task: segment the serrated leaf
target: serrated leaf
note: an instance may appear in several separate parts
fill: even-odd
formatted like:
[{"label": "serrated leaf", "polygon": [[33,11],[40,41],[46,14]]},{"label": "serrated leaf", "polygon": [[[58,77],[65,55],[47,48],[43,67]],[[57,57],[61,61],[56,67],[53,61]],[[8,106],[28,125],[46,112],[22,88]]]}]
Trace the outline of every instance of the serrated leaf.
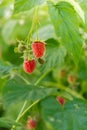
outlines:
[{"label": "serrated leaf", "polygon": [[80,3],[76,2],[73,0],[70,1],[68,0],[74,7],[74,8],[83,21],[85,24],[85,15],[83,10],[79,4]]},{"label": "serrated leaf", "polygon": [[[0,127],[4,127],[11,128],[12,125],[15,124],[15,121],[9,118],[5,117],[1,117],[0,120]],[[16,125],[19,125],[17,122]]]},{"label": "serrated leaf", "polygon": [[42,117],[44,120],[49,129],[50,130],[58,130],[56,129],[61,130],[87,130],[87,124],[86,126],[87,122],[87,102],[83,100],[77,99],[72,100],[74,101],[67,101],[65,104],[64,108],[62,108],[62,106],[57,102],[55,98],[51,97],[48,98],[41,102],[43,103],[41,103],[42,109]]},{"label": "serrated leaf", "polygon": [[23,11],[30,10],[32,8],[33,8],[38,5],[42,4],[44,1],[45,0],[15,0],[14,9],[14,13],[18,13]]},{"label": "serrated leaf", "polygon": [[87,31],[87,0],[76,0],[84,11],[85,19],[85,26],[86,24],[85,28]]},{"label": "serrated leaf", "polygon": [[46,50],[46,55],[45,53],[46,56],[45,57],[46,61],[42,67],[43,70],[44,68],[44,71],[49,69],[53,69],[52,68],[60,66],[63,62],[64,60],[65,55],[66,57],[66,49],[61,45],[59,45],[59,44],[56,40],[50,39],[47,41]]},{"label": "serrated leaf", "polygon": [[12,66],[4,65],[0,63],[0,75],[1,77],[7,75],[10,71],[12,68]]},{"label": "serrated leaf", "polygon": [[54,5],[50,2],[48,2],[49,12],[51,19],[55,29],[56,33],[58,37],[61,37],[61,41],[64,46],[65,46],[67,50],[71,55],[75,63],[78,63],[78,61],[81,55],[82,49],[82,42],[81,38],[79,34],[79,25],[78,20],[76,14],[76,13],[71,5],[67,2],[59,2],[58,4]]},{"label": "serrated leaf", "polygon": [[57,88],[46,88],[39,86],[32,85],[28,85],[22,81],[18,81],[17,79],[11,79],[13,80],[8,80],[8,81],[5,86],[4,89],[3,93],[4,97],[4,101],[5,105],[9,105],[17,101],[28,100],[29,102],[34,101],[38,99],[40,99],[44,98],[49,95],[53,93],[56,93],[57,92]]},{"label": "serrated leaf", "polygon": [[85,16],[84,12],[79,3],[74,0],[59,0],[62,1],[69,2],[74,8],[77,13],[83,21],[85,24]]}]

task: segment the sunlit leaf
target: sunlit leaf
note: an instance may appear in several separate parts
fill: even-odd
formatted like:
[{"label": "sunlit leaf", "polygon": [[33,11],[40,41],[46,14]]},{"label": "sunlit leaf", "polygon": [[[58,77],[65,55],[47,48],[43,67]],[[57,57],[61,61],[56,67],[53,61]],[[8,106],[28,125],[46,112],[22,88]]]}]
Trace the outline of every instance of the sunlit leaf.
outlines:
[{"label": "sunlit leaf", "polygon": [[14,8],[14,12],[17,13],[24,11],[29,10],[32,8],[33,8],[38,5],[42,4],[44,1],[45,0],[15,0]]},{"label": "sunlit leaf", "polygon": [[76,14],[76,13],[73,8],[69,3],[65,2],[59,2],[58,4],[54,5],[50,2],[48,2],[49,12],[51,19],[55,29],[56,33],[58,37],[61,37],[61,41],[64,46],[65,46],[67,50],[71,55],[72,56],[74,61],[76,62],[74,63],[78,63],[78,61],[81,55],[82,49],[82,42],[81,38],[79,34],[79,25],[78,20]]}]

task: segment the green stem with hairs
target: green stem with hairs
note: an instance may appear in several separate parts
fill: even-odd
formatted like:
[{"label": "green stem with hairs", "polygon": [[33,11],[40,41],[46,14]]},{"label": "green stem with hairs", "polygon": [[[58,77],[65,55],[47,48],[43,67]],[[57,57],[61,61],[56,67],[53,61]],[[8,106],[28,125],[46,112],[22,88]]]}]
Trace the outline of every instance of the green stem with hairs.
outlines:
[{"label": "green stem with hairs", "polygon": [[[27,103],[26,99],[23,105],[19,114],[15,122],[18,123],[18,122],[20,118],[20,116],[24,109]],[[12,130],[14,130],[16,127],[16,125],[13,125],[11,129]]]},{"label": "green stem with hairs", "polygon": [[49,82],[44,82],[45,87],[46,86],[50,86],[51,87],[52,86],[53,88],[53,86],[65,91],[78,98],[83,99],[84,99],[82,96],[75,91],[70,89],[71,88],[66,87],[59,83]]},{"label": "green stem with hairs", "polygon": [[49,70],[45,73],[36,81],[34,85],[37,85],[48,73],[52,71],[52,69]]},{"label": "green stem with hairs", "polygon": [[27,84],[30,85],[28,84],[32,84],[30,82],[21,75],[19,74],[15,74],[18,76]]},{"label": "green stem with hairs", "polygon": [[37,7],[36,10],[36,38],[37,42],[39,38],[38,35],[38,25],[39,21],[38,14],[38,8],[40,7]]},{"label": "green stem with hairs", "polygon": [[38,40],[38,8],[37,6],[34,10],[34,13],[32,21],[32,25],[30,31],[29,31],[26,39],[25,40],[25,41],[27,45],[28,50],[27,50],[29,55],[28,59],[30,59],[30,55],[31,43],[31,38],[33,31],[36,25],[37,40]]},{"label": "green stem with hairs", "polygon": [[[27,103],[26,99],[24,103],[23,106],[16,120],[16,123],[18,123],[19,121],[26,114],[26,112],[33,107],[35,105],[40,101],[40,99],[36,100],[34,103],[31,104],[28,108],[26,108],[25,110],[24,109]],[[36,82],[34,85],[37,85],[50,72],[52,71],[52,69],[49,70],[41,76]],[[16,128],[16,125],[14,125],[12,127],[11,130],[14,130]],[[26,83],[31,84],[25,80],[25,79],[22,77]],[[24,111],[23,110],[24,110]]]},{"label": "green stem with hairs", "polygon": [[[29,109],[31,109],[32,107],[39,102],[40,100],[37,100],[33,103],[27,108],[25,110],[24,109],[27,103],[27,101],[24,102],[23,106],[16,120],[16,123],[18,123],[19,121],[25,114]],[[12,127],[11,130],[14,130],[16,128],[16,125],[13,125]],[[24,111],[23,111],[24,110]]]}]

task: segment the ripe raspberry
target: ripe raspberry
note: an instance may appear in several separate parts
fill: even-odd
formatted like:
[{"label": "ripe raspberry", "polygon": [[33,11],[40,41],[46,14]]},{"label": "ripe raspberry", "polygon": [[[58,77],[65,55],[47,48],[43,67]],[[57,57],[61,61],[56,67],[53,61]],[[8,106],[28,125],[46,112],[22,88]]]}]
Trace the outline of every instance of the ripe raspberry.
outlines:
[{"label": "ripe raspberry", "polygon": [[69,75],[68,78],[68,82],[71,84],[75,83],[76,79],[75,76],[71,75]]},{"label": "ripe raspberry", "polygon": [[36,41],[32,43],[32,49],[33,53],[36,58],[40,58],[44,55],[45,49],[45,44],[44,43],[39,41]]},{"label": "ripe raspberry", "polygon": [[32,60],[25,60],[23,64],[23,68],[26,73],[30,74],[34,71],[36,64],[35,60],[34,59]]},{"label": "ripe raspberry", "polygon": [[36,124],[37,126],[36,121],[37,120],[31,119],[29,119],[28,122],[27,126],[30,130],[34,130],[32,129],[36,128]]},{"label": "ripe raspberry", "polygon": [[61,105],[63,106],[65,102],[64,98],[60,97],[57,97],[56,99],[60,104]]}]

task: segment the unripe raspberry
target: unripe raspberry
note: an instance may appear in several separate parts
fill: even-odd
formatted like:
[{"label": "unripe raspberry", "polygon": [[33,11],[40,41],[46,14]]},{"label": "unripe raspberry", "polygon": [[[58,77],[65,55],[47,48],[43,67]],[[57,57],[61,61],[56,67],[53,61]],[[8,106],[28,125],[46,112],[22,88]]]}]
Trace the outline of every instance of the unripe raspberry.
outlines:
[{"label": "unripe raspberry", "polygon": [[20,53],[24,53],[22,52],[26,49],[25,45],[22,45],[21,42],[18,46],[18,52]]},{"label": "unripe raspberry", "polygon": [[76,77],[72,75],[69,75],[68,78],[68,82],[71,84],[75,83],[76,79]]},{"label": "unripe raspberry", "polygon": [[63,106],[65,102],[65,99],[61,97],[57,96],[59,97],[56,97],[56,99],[59,103],[62,107]]},{"label": "unripe raspberry", "polygon": [[60,78],[64,78],[66,75],[66,70],[61,70],[59,74]]},{"label": "unripe raspberry", "polygon": [[27,126],[29,129],[30,130],[31,130],[35,129],[37,124],[36,121],[37,120],[32,119],[28,119]]},{"label": "unripe raspberry", "polygon": [[34,59],[30,60],[25,60],[23,64],[23,68],[26,73],[31,74],[34,70],[36,66],[36,63]]},{"label": "unripe raspberry", "polygon": [[39,41],[35,41],[34,43],[33,41],[31,48],[32,46],[32,49],[33,53],[36,58],[40,58],[44,55],[45,49],[45,44],[44,43]]}]

